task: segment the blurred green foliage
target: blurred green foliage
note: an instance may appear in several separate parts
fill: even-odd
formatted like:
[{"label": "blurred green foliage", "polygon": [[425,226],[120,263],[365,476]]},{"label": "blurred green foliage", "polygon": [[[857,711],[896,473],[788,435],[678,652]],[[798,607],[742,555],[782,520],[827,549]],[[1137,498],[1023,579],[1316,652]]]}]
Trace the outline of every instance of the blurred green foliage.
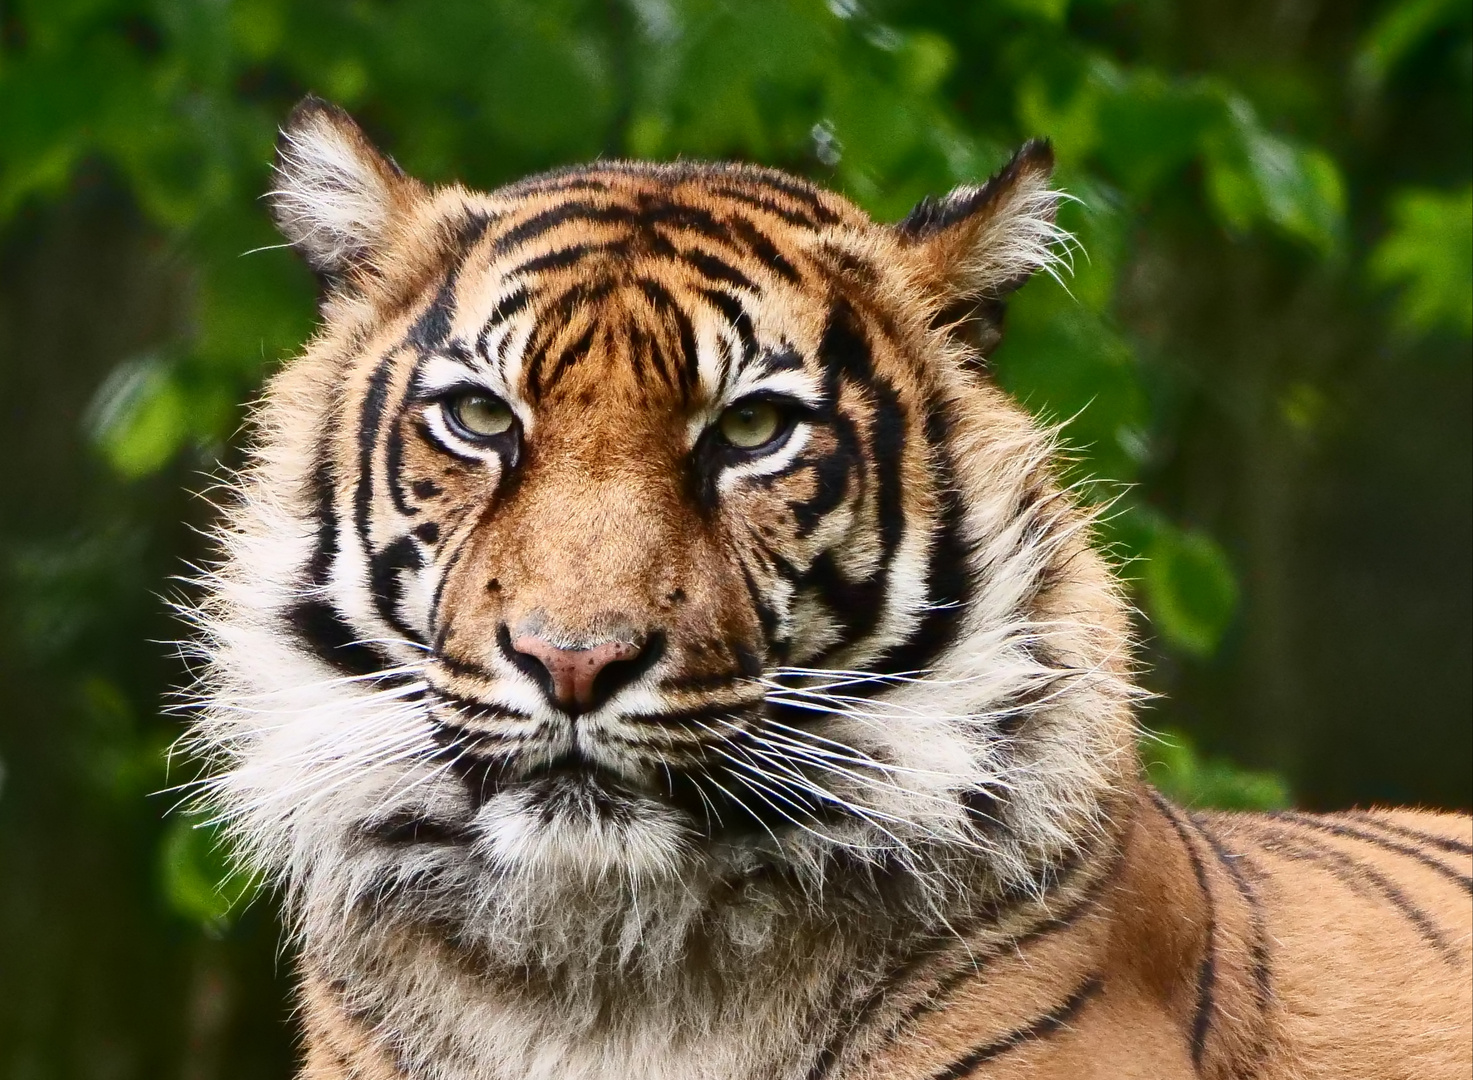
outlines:
[{"label": "blurred green foliage", "polygon": [[1188,807],[1208,807],[1232,810],[1262,811],[1288,808],[1292,797],[1283,779],[1273,772],[1244,769],[1225,759],[1204,757],[1187,736],[1177,731],[1169,731],[1143,741],[1142,751],[1148,777],[1167,796]]},{"label": "blurred green foliage", "polygon": [[[1188,704],[1161,704],[1171,736],[1144,744],[1151,779],[1191,805],[1279,807],[1303,787],[1341,792],[1320,775],[1297,676],[1298,610],[1287,525],[1315,448],[1348,444],[1362,415],[1345,356],[1366,356],[1366,386],[1415,381],[1415,366],[1466,369],[1473,326],[1473,210],[1468,131],[1473,115],[1473,17],[1465,0],[990,0],[125,0],[0,0],[0,238],[27,269],[0,281],[1,372],[16,454],[36,464],[0,481],[0,550],[13,720],[0,734],[0,841],[18,875],[0,886],[0,942],[12,942],[34,993],[10,1018],[0,1006],[0,1077],[280,1076],[287,1050],[275,1031],[274,930],[257,903],[232,923],[250,889],[205,828],[160,819],[169,799],[144,799],[181,778],[165,761],[178,720],[159,717],[157,694],[184,673],[145,641],[179,632],[156,613],[161,579],[202,548],[181,526],[208,521],[208,509],[173,496],[194,472],[239,460],[230,442],[262,377],[312,332],[314,282],[273,234],[262,207],[277,123],[308,89],[346,105],[411,173],[486,188],[559,163],[602,156],[743,158],[788,168],[840,189],[883,220],[899,218],[920,196],[984,178],[1027,136],[1052,138],[1068,203],[1062,221],[1080,240],[1072,277],[1034,281],[1017,296],[994,371],[1001,384],[1063,432],[1074,478],[1112,507],[1105,537],[1133,585],[1158,682]],[[159,989],[103,1005],[87,996],[108,980],[58,974],[57,954],[157,981]],[[234,986],[227,1022],[167,1002],[215,1002],[218,985]],[[1222,745],[1277,773],[1231,765]],[[68,305],[85,280],[94,308]],[[48,915],[59,889],[76,912]],[[1397,640],[1427,632],[1421,615]]]}]

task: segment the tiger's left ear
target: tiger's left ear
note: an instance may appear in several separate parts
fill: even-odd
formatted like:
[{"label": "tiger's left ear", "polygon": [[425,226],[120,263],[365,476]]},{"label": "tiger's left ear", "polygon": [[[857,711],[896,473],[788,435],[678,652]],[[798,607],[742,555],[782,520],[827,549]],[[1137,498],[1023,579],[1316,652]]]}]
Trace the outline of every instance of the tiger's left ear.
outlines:
[{"label": "tiger's left ear", "polygon": [[275,166],[276,184],[267,196],[277,227],[315,272],[330,281],[340,281],[358,266],[371,265],[382,252],[395,223],[423,189],[404,174],[395,163],[377,150],[355,121],[340,108],[311,94],[297,104],[280,131]]},{"label": "tiger's left ear", "polygon": [[1061,262],[1060,249],[1070,238],[1055,222],[1060,193],[1049,186],[1055,160],[1048,141],[1034,140],[1025,144],[999,172],[981,186],[959,187],[942,198],[924,198],[894,229],[901,239],[908,272],[935,300],[933,324],[959,326],[985,359],[1000,340],[1005,300],[1036,272]]}]

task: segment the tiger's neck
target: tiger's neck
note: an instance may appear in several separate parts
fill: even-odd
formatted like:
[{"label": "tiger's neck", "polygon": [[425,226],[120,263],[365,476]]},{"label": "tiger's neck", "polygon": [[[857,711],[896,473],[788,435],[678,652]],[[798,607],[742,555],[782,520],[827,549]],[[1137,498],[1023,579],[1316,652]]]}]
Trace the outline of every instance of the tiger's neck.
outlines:
[{"label": "tiger's neck", "polygon": [[[1118,873],[1135,798],[1129,789],[1117,792],[1102,817],[1110,823],[1066,864],[1043,870],[1034,890],[987,890],[985,869],[942,910],[907,886],[854,868],[851,881],[837,875],[823,904],[775,879],[683,884],[685,911],[673,893],[624,904],[619,918],[588,916],[577,933],[502,952],[442,927],[364,924],[337,941],[306,939],[303,1003],[311,1055],[303,1080],[471,1080],[744,1080],[777,1077],[839,1078],[865,1074],[905,1007],[934,995],[938,970],[964,969],[1054,925],[1067,926]],[[612,894],[557,897],[561,904],[620,903]]]}]

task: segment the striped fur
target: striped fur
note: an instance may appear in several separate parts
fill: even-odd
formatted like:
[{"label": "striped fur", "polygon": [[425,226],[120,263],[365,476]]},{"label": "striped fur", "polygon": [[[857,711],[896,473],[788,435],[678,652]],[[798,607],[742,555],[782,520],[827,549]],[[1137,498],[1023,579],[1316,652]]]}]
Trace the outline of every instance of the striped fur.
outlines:
[{"label": "striped fur", "polygon": [[[321,332],[269,385],[196,621],[204,670],[195,742],[214,764],[203,790],[247,861],[281,887],[300,957],[307,1080],[864,1078],[1446,1076],[1468,1063],[1468,821],[1403,814],[1235,818],[1188,815],[1143,788],[1134,751],[1128,621],[1114,578],[1089,543],[1089,516],[1054,478],[1052,440],[987,379],[984,354],[1008,292],[1060,257],[1047,148],[1030,144],[990,183],[923,204],[899,226],[876,226],[845,200],[778,172],[736,165],[606,163],[540,176],[489,194],[420,185],[380,156],[342,112],[308,100],[286,125],[273,204],[282,230],[325,280]],[[623,666],[575,711],[518,643],[531,637],[571,651],[619,643]],[[761,448],[721,441],[727,408],[769,402],[780,421]],[[505,403],[506,428],[476,436],[454,404],[470,392]]]}]

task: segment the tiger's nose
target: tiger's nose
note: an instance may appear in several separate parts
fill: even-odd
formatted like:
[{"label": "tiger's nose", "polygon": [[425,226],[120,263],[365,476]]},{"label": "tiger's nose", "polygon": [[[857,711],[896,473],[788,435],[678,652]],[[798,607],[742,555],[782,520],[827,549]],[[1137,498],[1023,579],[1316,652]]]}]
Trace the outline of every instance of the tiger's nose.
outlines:
[{"label": "tiger's nose", "polygon": [[545,672],[554,702],[563,710],[574,714],[589,710],[639,673],[640,668],[631,662],[638,658],[643,650],[643,643],[619,641],[605,642],[589,648],[575,649],[562,648],[534,635],[525,634],[511,642],[513,651],[532,661]]}]

